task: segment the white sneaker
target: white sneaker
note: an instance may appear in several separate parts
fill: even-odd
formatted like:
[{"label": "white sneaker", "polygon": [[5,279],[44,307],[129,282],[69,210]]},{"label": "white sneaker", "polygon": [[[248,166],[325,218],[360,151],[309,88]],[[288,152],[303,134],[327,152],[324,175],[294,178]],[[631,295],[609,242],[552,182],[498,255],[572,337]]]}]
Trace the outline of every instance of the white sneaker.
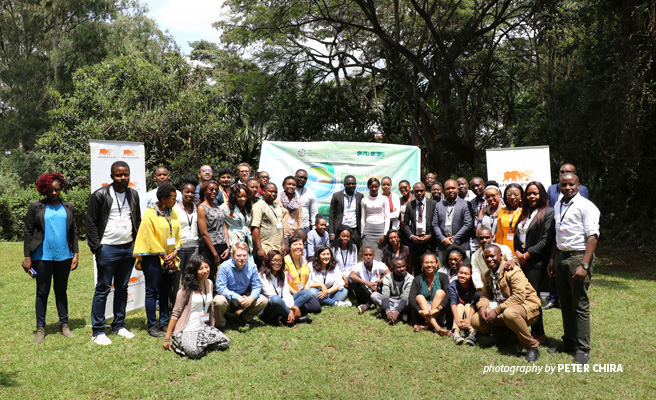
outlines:
[{"label": "white sneaker", "polygon": [[346,300],[347,301],[343,301],[343,306],[346,307],[351,307],[352,305],[352,303],[350,301]]},{"label": "white sneaker", "polygon": [[105,333],[102,334],[98,335],[93,337],[92,340],[95,343],[103,346],[112,344],[111,338],[110,340]]},{"label": "white sneaker", "polygon": [[352,303],[349,301],[337,301],[336,303],[335,301],[335,306],[340,307],[348,307],[352,306]]},{"label": "white sneaker", "polygon": [[128,339],[134,338],[135,336],[134,334],[125,328],[120,328],[116,333],[116,334],[125,338]]}]

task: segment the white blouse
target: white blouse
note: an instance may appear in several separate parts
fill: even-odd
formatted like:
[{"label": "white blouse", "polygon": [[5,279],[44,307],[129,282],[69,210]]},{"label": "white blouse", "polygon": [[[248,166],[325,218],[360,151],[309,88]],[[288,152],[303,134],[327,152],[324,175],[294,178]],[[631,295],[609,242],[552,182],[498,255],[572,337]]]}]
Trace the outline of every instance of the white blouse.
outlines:
[{"label": "white blouse", "polygon": [[389,229],[390,216],[388,198],[382,195],[378,195],[377,197],[368,196],[364,198],[361,203],[361,228],[364,233],[366,224],[384,224],[384,229],[383,234],[385,235]]}]

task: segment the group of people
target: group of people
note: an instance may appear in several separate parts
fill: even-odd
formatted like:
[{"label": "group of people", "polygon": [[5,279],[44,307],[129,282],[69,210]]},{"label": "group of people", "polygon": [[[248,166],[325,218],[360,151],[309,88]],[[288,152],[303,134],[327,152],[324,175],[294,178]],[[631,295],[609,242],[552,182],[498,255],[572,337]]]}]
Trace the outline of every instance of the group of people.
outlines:
[{"label": "group of people", "polygon": [[[98,275],[92,306],[93,342],[104,346],[112,343],[105,330],[105,305],[113,281],[114,290],[112,331],[125,339],[135,337],[124,325],[128,282],[133,267],[144,271],[147,334],[164,339],[164,348],[197,359],[211,350],[228,348],[229,340],[225,333],[228,317],[234,316],[247,328],[256,316],[268,324],[289,326],[312,322],[311,315],[331,306],[352,307],[354,301],[360,314],[372,309],[390,325],[408,320],[415,331],[430,330],[453,339],[455,344],[476,345],[478,335],[514,333],[527,351],[526,361],[538,360],[538,346],[547,342],[542,322],[542,308],[538,293],[547,276],[554,276],[565,330],[563,344],[548,351],[575,353],[574,363],[589,362],[590,334],[588,290],[599,229],[599,210],[588,200],[571,163],[561,166],[559,182],[546,190],[540,182],[507,185],[503,193],[497,182],[460,178],[438,183],[431,172],[412,186],[405,179],[397,184],[400,196],[393,192],[390,177],[368,179],[368,196],[356,190],[356,177],[345,176],[342,190],[332,194],[328,218],[317,213],[317,197],[307,185],[307,172],[301,169],[283,179],[281,193],[264,170],[252,177],[249,164],[239,164],[239,178],[233,183],[232,171],[223,167],[216,182],[210,165],[202,165],[197,176],[183,176],[177,188],[169,183],[169,170],[160,166],[154,174],[158,187],[147,194],[147,208],[142,217],[137,192],[129,187],[130,169],[126,162],[116,161],[111,168],[112,183],[94,192],[90,197],[86,222],[87,243],[95,256]],[[37,179],[37,189],[45,198],[29,206],[25,224],[25,259],[22,267],[37,279],[35,344],[44,341],[46,304],[53,277],[61,334],[74,337],[68,325],[66,291],[68,275],[78,264],[77,232],[72,205],[59,198],[66,178],[52,172]]]}]

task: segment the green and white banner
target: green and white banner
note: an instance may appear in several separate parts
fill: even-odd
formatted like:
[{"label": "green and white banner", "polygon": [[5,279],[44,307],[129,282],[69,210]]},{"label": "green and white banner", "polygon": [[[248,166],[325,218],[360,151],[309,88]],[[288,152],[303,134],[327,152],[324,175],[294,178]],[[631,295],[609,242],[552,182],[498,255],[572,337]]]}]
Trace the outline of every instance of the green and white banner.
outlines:
[{"label": "green and white banner", "polygon": [[307,187],[315,192],[319,205],[319,213],[328,216],[330,202],[333,192],[343,190],[343,178],[348,175],[356,176],[357,190],[367,194],[366,181],[373,176],[380,180],[387,175],[391,178],[393,190],[398,194],[398,182],[405,179],[409,181],[411,185],[420,181],[420,148],[413,146],[352,142],[291,142],[263,141],[259,171],[269,172],[271,182],[276,184],[280,193],[282,189],[282,181],[287,176],[293,176],[298,169],[305,169],[308,173]]}]

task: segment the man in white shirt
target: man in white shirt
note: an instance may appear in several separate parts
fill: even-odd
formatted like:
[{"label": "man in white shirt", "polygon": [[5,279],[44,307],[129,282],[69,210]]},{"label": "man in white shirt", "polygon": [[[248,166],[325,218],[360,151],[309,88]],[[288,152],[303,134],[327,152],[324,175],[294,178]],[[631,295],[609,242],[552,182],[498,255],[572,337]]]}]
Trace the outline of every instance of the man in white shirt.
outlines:
[{"label": "man in white shirt", "polygon": [[[478,231],[477,236],[477,240],[480,248],[473,253],[470,260],[472,268],[472,279],[477,290],[481,290],[484,285],[482,278],[483,275],[487,272],[488,268],[484,258],[484,248],[489,244],[493,243],[494,236],[489,228],[485,227],[481,227]],[[501,244],[497,244],[501,251],[502,255],[502,260],[511,268],[517,264],[512,251],[508,246]]]},{"label": "man in white shirt", "polygon": [[112,184],[96,190],[90,197],[87,211],[86,228],[88,246],[95,255],[98,277],[93,298],[91,315],[93,335],[93,342],[100,345],[108,345],[113,342],[105,335],[105,304],[113,282],[115,288],[113,306],[114,318],[111,327],[118,335],[128,339],[135,336],[125,328],[125,317],[127,301],[127,291],[130,275],[135,262],[132,256],[134,243],[141,220],[138,192],[128,187],[130,179],[130,169],[128,164],[123,161],[116,161],[111,167]]},{"label": "man in white shirt", "polygon": [[388,273],[389,271],[384,263],[374,260],[374,249],[370,247],[365,247],[362,251],[363,261],[355,265],[349,274],[350,286],[352,287],[359,305],[357,310],[361,314],[368,310],[373,301],[379,308],[382,307],[382,297],[379,288],[382,284],[384,275]]},{"label": "man in white shirt", "polygon": [[458,196],[462,199],[468,202],[476,197],[476,195],[470,190],[469,189],[469,183],[466,178],[462,177],[458,177],[456,181],[458,190]]},{"label": "man in white shirt", "polygon": [[[146,195],[146,202],[147,206],[157,202],[157,198],[156,194],[159,187],[165,184],[169,184],[170,176],[168,169],[162,166],[155,169],[155,179],[157,186],[156,188],[149,191]],[[182,195],[180,191],[176,190],[176,202],[179,203],[182,201]]]},{"label": "man in white shirt", "polygon": [[307,171],[303,169],[298,169],[295,174],[296,188],[296,192],[299,196],[301,200],[301,204],[303,211],[303,227],[307,234],[311,230],[315,223],[315,219],[318,212],[317,198],[314,192],[310,189],[305,187],[308,177]]},{"label": "man in white shirt", "polygon": [[585,364],[589,363],[590,341],[590,317],[588,291],[590,283],[595,251],[599,234],[599,223],[600,213],[597,207],[579,193],[580,184],[577,175],[570,173],[560,176],[560,197],[554,208],[556,236],[556,243],[547,270],[551,276],[555,276],[560,300],[564,331],[563,344],[555,348],[548,349],[550,353],[568,353],[575,352],[574,363]]}]

